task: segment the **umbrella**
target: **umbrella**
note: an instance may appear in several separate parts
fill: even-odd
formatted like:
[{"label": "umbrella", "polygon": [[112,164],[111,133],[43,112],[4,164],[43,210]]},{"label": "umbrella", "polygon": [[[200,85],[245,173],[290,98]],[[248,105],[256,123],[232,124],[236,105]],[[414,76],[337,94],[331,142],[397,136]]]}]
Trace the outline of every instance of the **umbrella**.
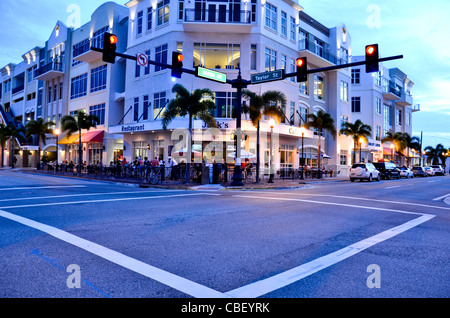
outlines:
[{"label": "umbrella", "polygon": [[[256,155],[252,153],[242,149],[241,152],[241,158],[247,159],[251,159],[256,158]],[[236,152],[235,152],[228,154],[228,157],[230,157],[234,158],[236,156]]]},{"label": "umbrella", "polygon": [[326,154],[322,154],[322,158],[327,159],[332,159],[332,157],[331,157]]}]

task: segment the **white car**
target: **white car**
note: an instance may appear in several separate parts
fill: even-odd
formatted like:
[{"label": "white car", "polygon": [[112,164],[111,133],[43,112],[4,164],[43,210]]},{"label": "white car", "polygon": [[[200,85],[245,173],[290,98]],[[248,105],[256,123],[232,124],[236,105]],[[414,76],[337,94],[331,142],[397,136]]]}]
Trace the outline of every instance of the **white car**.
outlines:
[{"label": "white car", "polygon": [[381,177],[380,173],[375,167],[372,163],[360,163],[358,164],[353,164],[350,170],[350,181],[353,182],[357,179],[361,180],[360,181],[364,180],[368,180],[369,182],[373,180],[380,181]]},{"label": "white car", "polygon": [[414,178],[414,174],[412,170],[406,167],[402,167],[398,169],[400,169],[400,175],[401,177],[410,178]]},{"label": "white car", "polygon": [[431,168],[435,171],[435,175],[445,175],[445,172],[441,165],[431,165]]},{"label": "white car", "polygon": [[429,167],[424,167],[425,171],[426,172],[428,176],[434,176],[435,174],[435,170],[433,168]]}]

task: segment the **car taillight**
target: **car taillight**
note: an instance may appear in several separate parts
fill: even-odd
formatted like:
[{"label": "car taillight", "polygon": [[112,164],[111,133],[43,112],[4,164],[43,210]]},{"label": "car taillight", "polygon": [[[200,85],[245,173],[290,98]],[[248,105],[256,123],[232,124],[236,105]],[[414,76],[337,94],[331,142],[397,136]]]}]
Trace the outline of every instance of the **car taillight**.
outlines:
[{"label": "car taillight", "polygon": [[365,171],[368,172],[368,169],[366,167]]}]

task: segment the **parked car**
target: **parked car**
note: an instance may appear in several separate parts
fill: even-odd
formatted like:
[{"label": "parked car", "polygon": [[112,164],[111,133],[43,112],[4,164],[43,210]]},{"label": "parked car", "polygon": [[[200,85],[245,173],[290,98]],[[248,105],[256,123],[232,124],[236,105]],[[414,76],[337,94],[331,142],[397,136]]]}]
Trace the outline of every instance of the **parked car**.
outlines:
[{"label": "parked car", "polygon": [[374,163],[375,168],[380,172],[382,180],[383,179],[390,179],[395,178],[400,179],[400,171],[393,163],[387,162],[376,162],[378,163]]},{"label": "parked car", "polygon": [[424,168],[424,167],[419,166],[415,166],[415,168],[414,166],[412,170],[414,175],[414,176],[418,176],[427,177],[428,175],[425,169]]},{"label": "parked car", "polygon": [[427,176],[434,176],[435,174],[435,172],[433,168],[429,167],[424,167],[425,171],[427,174]]},{"label": "parked car", "polygon": [[438,175],[445,175],[445,171],[443,167],[440,165],[431,165],[431,169],[432,167],[435,171],[435,174]]},{"label": "parked car", "polygon": [[357,164],[353,164],[350,170],[350,181],[353,182],[357,179],[361,181],[365,179],[366,180],[370,181],[375,180],[380,181],[381,177],[380,173],[375,167],[372,163],[361,163]]},{"label": "parked car", "polygon": [[412,170],[406,167],[401,167],[400,169],[399,167],[400,172],[400,176],[402,177],[409,178],[413,178],[414,176],[414,174]]}]

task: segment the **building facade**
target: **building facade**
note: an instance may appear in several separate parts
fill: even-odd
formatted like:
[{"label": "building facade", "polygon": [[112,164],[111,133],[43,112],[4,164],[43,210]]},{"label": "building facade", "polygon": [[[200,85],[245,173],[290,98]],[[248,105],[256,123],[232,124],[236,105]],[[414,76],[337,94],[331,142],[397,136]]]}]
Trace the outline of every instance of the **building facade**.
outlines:
[{"label": "building facade", "polygon": [[[214,94],[213,100],[216,106],[213,112],[219,130],[211,130],[200,120],[194,119],[193,148],[202,154],[194,160],[219,161],[234,164],[234,144],[233,137],[236,127],[236,116],[242,116],[242,129],[249,137],[241,143],[247,153],[256,154],[256,131],[247,114],[236,114],[237,92],[230,84],[212,81],[186,73],[180,78],[172,78],[170,69],[149,64],[143,66],[129,59],[117,58],[115,64],[103,63],[101,53],[94,51],[92,47],[102,48],[104,32],[109,32],[118,35],[118,51],[133,56],[143,54],[153,61],[170,64],[172,51],[183,52],[185,69],[201,67],[225,74],[228,79],[235,79],[240,75],[248,81],[252,75],[281,70],[285,73],[295,73],[297,57],[307,57],[309,70],[343,64],[359,60],[351,57],[351,35],[344,24],[328,28],[304,12],[298,1],[235,0],[219,1],[191,0],[132,0],[122,6],[112,2],[105,3],[93,13],[89,22],[77,29],[68,28],[59,20],[44,47],[37,47],[24,54],[23,61],[19,65],[9,64],[1,69],[1,88],[2,120],[13,120],[24,125],[29,120],[41,117],[56,122],[56,128],[61,129],[60,120],[65,115],[75,115],[80,110],[97,115],[100,119],[95,129],[82,132],[83,159],[88,163],[107,163],[124,157],[129,161],[137,157],[184,160],[181,140],[186,140],[188,117],[177,117],[165,131],[162,127],[162,116],[169,101],[175,97],[172,88],[177,82],[190,91],[200,88],[209,88]],[[326,167],[341,175],[347,175],[351,161],[353,145],[351,138],[337,134],[335,138],[328,132],[323,132],[322,136],[312,129],[306,130],[302,138],[300,127],[305,124],[307,115],[321,110],[332,115],[338,132],[342,123],[360,118],[374,127],[373,142],[378,141],[386,129],[411,131],[411,107],[410,90],[413,84],[400,70],[382,68],[379,85],[374,76],[361,69],[356,83],[356,70],[350,68],[308,75],[308,82],[298,83],[295,76],[276,81],[248,85],[247,89],[259,95],[273,89],[286,95],[285,117],[272,128],[269,124],[269,117],[263,117],[261,124],[261,168],[267,174],[272,155],[275,169],[298,169],[302,156],[308,166],[315,166],[320,158]],[[49,136],[46,145],[40,145],[44,155],[78,163],[78,134],[69,137],[63,133],[58,138],[58,151],[55,136]],[[16,152],[21,166],[33,166],[33,153],[26,153],[31,159],[24,160],[25,145],[18,145],[22,152]],[[355,97],[360,97],[360,105],[366,105],[366,100],[381,102],[381,116],[379,107],[361,107],[359,112],[355,110]],[[380,157],[380,147],[374,153],[369,146],[363,150],[372,161]],[[399,96],[390,92],[390,82],[399,85]],[[220,155],[206,151],[213,142]],[[384,117],[384,104],[389,105],[389,117]],[[317,155],[320,137],[321,154]],[[372,93],[365,93],[368,84]],[[34,147],[26,151],[36,151]]]}]

